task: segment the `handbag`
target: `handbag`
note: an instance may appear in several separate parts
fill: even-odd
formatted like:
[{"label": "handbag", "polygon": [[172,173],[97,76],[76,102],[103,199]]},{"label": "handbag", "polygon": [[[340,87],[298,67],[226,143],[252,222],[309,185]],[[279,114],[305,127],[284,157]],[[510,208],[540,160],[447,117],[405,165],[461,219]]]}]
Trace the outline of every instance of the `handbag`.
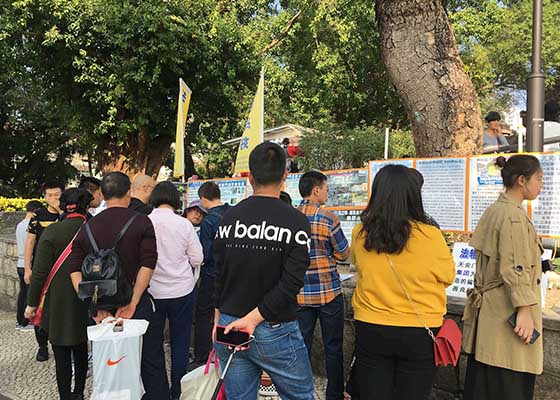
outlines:
[{"label": "handbag", "polygon": [[[39,327],[41,323],[44,310],[45,301],[46,295],[52,281],[62,265],[70,254],[72,249],[72,245],[74,240],[78,234],[79,229],[63,251],[59,256],[49,274],[43,286],[39,299],[39,303],[34,315],[30,322],[33,325]],[[69,215],[65,218],[83,218],[85,221],[85,217],[80,214],[74,213]]]},{"label": "handbag", "polygon": [[[206,364],[197,368],[190,372],[181,379],[181,400],[211,400],[216,386],[222,383],[220,380],[220,370],[218,358],[214,349],[212,349],[209,356]],[[225,391],[223,384],[216,399],[219,400],[226,400]],[[213,361],[214,368],[210,368]]]},{"label": "handbag", "polygon": [[437,335],[434,335],[433,331],[428,327],[418,310],[415,304],[410,296],[390,258],[386,255],[388,262],[402,289],[420,321],[433,341],[434,349],[435,366],[444,366],[451,365],[456,366],[460,355],[462,338],[462,333],[454,320],[450,319],[444,319],[443,323]]}]

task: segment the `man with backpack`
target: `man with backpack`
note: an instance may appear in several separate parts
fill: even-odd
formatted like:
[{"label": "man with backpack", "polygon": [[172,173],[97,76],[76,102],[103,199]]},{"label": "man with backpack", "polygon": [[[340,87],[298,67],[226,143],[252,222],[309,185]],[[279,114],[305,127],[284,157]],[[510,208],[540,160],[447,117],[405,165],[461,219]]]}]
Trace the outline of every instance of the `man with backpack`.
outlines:
[{"label": "man with backpack", "polygon": [[[101,189],[107,204],[107,209],[90,220],[79,233],[74,241],[71,253],[67,260],[73,283],[81,298],[92,297],[97,299],[97,311],[94,317],[97,323],[110,315],[127,319],[143,319],[150,322],[154,312],[154,304],[147,291],[157,260],[156,238],[152,223],[146,215],[138,213],[128,208],[131,198],[131,185],[129,177],[119,172],[111,172],[104,177],[101,183]],[[164,355],[154,343],[153,332],[149,325],[143,339],[141,366],[143,383],[146,393],[143,400],[169,398],[169,387],[165,370]],[[110,293],[111,281],[117,286],[116,293]],[[112,295],[104,296],[104,291]]]},{"label": "man with backpack", "polygon": [[212,339],[211,335],[214,312],[214,298],[213,300],[214,289],[215,273],[213,251],[213,244],[218,228],[223,216],[230,206],[222,203],[220,188],[215,182],[206,182],[199,188],[198,193],[200,200],[200,205],[208,212],[201,224],[199,234],[204,256],[203,266],[202,266],[196,302],[195,317],[195,326],[194,359],[191,369],[195,368],[206,363],[210,351],[212,347]]}]

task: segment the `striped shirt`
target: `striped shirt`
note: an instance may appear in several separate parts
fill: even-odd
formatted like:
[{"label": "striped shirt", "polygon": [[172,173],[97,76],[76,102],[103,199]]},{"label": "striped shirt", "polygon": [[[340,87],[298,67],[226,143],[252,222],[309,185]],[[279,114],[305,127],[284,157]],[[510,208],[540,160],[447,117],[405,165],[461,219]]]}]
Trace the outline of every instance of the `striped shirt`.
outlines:
[{"label": "striped shirt", "polygon": [[337,216],[322,208],[319,204],[303,199],[298,209],[307,216],[311,226],[311,238],[310,257],[311,263],[304,278],[304,286],[298,295],[298,302],[300,306],[308,306],[315,307],[327,304],[337,297],[341,292],[341,286],[339,274],[336,267],[336,261],[343,261],[348,258],[349,252],[348,242],[341,228],[340,222]]}]

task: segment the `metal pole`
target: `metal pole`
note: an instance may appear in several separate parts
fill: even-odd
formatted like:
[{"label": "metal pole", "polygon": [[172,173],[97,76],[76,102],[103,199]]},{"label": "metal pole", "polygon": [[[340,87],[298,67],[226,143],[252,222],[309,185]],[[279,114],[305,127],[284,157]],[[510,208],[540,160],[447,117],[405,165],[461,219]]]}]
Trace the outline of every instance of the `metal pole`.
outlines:
[{"label": "metal pole", "polygon": [[532,65],[531,72],[528,78],[527,89],[527,143],[526,150],[530,152],[538,152],[543,151],[544,118],[545,76],[542,70],[541,55],[542,51],[542,30],[543,8],[543,0],[533,0],[533,31],[532,54]]},{"label": "metal pole", "polygon": [[385,138],[384,155],[384,159],[386,160],[388,159],[389,145],[389,128],[387,127],[385,131]]}]

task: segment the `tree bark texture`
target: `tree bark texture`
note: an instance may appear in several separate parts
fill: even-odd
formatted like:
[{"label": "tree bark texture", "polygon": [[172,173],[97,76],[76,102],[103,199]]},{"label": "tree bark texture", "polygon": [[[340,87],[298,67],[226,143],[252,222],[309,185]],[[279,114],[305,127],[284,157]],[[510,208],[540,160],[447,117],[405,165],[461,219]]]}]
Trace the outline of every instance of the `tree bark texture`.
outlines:
[{"label": "tree bark texture", "polygon": [[377,26],[381,39],[383,60],[389,76],[408,114],[412,128],[418,157],[479,154],[482,149],[482,124],[479,104],[476,92],[459,56],[455,37],[448,18],[443,0],[376,0],[376,10]]},{"label": "tree bark texture", "polygon": [[131,134],[123,145],[119,146],[113,141],[109,140],[101,145],[97,155],[99,168],[103,174],[113,171],[119,171],[128,175],[132,178],[139,174],[145,174],[156,178],[169,153],[170,148],[173,138],[170,136],[151,138],[147,129],[142,128],[135,134]]}]

